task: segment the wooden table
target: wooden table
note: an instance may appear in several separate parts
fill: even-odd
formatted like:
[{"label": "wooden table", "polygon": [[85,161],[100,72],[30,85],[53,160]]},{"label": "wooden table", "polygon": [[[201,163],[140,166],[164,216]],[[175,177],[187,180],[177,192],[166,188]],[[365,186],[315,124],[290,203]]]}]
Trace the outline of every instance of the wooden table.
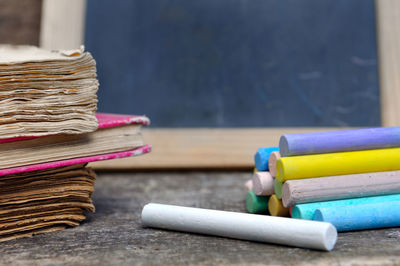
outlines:
[{"label": "wooden table", "polygon": [[149,173],[100,173],[93,198],[96,206],[96,213],[89,215],[87,220],[80,226],[53,233],[0,243],[0,264],[52,264],[94,265],[115,264],[133,264],[137,265],[160,264],[223,264],[227,265],[238,264],[302,264],[307,265],[311,263],[340,265],[359,264],[379,265],[390,264],[400,264],[400,228],[346,233],[340,233],[335,249],[331,252],[326,252],[207,236],[144,228],[140,225],[140,215],[142,207],[149,202],[154,202],[241,212],[245,211],[244,201],[245,195],[243,183],[251,174],[244,172],[163,172]]}]

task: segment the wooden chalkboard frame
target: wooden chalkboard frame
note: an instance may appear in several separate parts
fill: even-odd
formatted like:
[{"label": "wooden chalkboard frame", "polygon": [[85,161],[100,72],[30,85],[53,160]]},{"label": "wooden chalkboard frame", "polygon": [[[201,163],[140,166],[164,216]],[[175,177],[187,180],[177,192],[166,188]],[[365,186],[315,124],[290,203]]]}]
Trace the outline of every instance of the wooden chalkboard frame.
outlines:
[{"label": "wooden chalkboard frame", "polygon": [[400,68],[400,2],[395,0],[375,0],[375,4],[377,32],[378,55],[379,63],[378,72],[379,70],[380,93],[381,107],[381,116],[382,126],[400,126],[400,78],[399,74]]},{"label": "wooden chalkboard frame", "polygon": [[[334,130],[338,128],[234,128],[214,129],[210,128],[182,129],[144,129],[145,140],[154,147],[151,154],[136,158],[127,158],[114,161],[97,163],[93,166],[98,169],[109,170],[124,170],[139,169],[143,170],[168,169],[249,169],[253,167],[253,155],[258,146],[272,146],[277,145],[280,135],[285,133],[306,132],[321,130]],[[375,0],[379,67],[379,72],[382,126],[396,126],[400,125],[400,72],[400,22],[400,2],[396,0]],[[50,0],[43,1],[41,34],[40,38],[42,47],[49,49],[73,49],[83,43],[86,0],[59,0],[55,2]]]}]

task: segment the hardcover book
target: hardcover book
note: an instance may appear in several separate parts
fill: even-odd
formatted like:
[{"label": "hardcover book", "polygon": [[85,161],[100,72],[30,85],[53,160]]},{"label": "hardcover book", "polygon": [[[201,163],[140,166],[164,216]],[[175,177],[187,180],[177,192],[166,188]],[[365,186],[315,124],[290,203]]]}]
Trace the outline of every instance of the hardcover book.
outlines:
[{"label": "hardcover book", "polygon": [[[96,116],[98,121],[98,129],[93,132],[82,134],[62,134],[40,137],[29,137],[5,139],[0,140],[0,176],[4,169],[15,168],[19,168],[27,166],[79,158],[130,151],[137,149],[136,153],[140,150],[146,150],[146,148],[138,149],[145,145],[142,135],[140,131],[142,125],[149,125],[149,119],[144,116],[138,116],[122,115],[98,113]],[[76,163],[83,163],[79,159]],[[92,158],[91,161],[100,159]]]},{"label": "hardcover book", "polygon": [[21,137],[1,140],[0,147],[0,158],[5,160],[0,171],[0,241],[4,241],[63,229],[67,227],[76,226],[85,219],[87,211],[93,212],[95,208],[91,200],[96,176],[93,170],[86,166],[88,162],[113,159],[144,154],[150,151],[151,147],[145,144],[140,133],[140,126],[149,124],[148,118],[143,116],[137,116],[106,114],[98,113],[97,118],[100,124],[95,132],[75,135],[60,134],[40,137]]}]

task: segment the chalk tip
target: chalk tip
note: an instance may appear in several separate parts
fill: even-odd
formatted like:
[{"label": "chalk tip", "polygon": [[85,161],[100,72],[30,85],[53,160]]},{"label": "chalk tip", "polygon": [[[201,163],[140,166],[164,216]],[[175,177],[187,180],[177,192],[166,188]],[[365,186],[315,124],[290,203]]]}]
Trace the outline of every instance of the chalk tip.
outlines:
[{"label": "chalk tip", "polygon": [[257,196],[252,189],[247,193],[246,198],[246,208],[249,213],[253,213],[254,214],[259,213],[263,213],[267,214],[268,212],[268,201],[269,197],[267,196]]},{"label": "chalk tip", "polygon": [[324,247],[326,251],[332,251],[337,241],[337,234],[338,236],[337,230],[332,224],[328,224],[327,228],[324,234]]},{"label": "chalk tip", "polygon": [[301,219],[302,219],[302,215],[301,210],[297,207],[299,206],[293,206],[292,211],[292,218]]},{"label": "chalk tip", "polygon": [[272,177],[275,178],[276,176],[276,164],[277,160],[281,158],[279,151],[274,151],[273,153],[272,151],[269,157],[268,162],[269,171]]},{"label": "chalk tip", "polygon": [[147,222],[147,214],[146,214],[148,209],[151,208],[152,203],[147,203],[143,208],[141,214],[141,225],[144,227],[148,227]]},{"label": "chalk tip", "polygon": [[254,174],[253,174],[252,178],[253,188],[254,193],[258,196],[265,196],[273,194],[273,179],[269,172],[265,171],[261,171],[263,172],[258,172]]},{"label": "chalk tip", "polygon": [[258,150],[254,157],[255,164],[255,168],[259,171],[264,171],[268,170],[268,166],[267,161],[263,158],[263,154],[259,151]]},{"label": "chalk tip", "polygon": [[255,166],[259,171],[268,171],[268,161],[270,153],[274,151],[279,151],[279,148],[277,147],[261,147],[263,148],[259,148],[254,156]]},{"label": "chalk tip", "polygon": [[324,221],[324,218],[322,212],[318,209],[316,209],[313,215],[313,218],[312,219],[316,221]]},{"label": "chalk tip", "polygon": [[279,148],[280,156],[282,157],[286,157],[288,154],[289,146],[288,141],[286,135],[282,135],[280,138],[279,143]]},{"label": "chalk tip", "polygon": [[284,208],[280,199],[274,194],[269,198],[268,205],[268,209],[271,215],[271,216],[275,216],[288,217],[290,216],[288,208]]},{"label": "chalk tip", "polygon": [[153,203],[148,203],[144,205],[142,209],[142,214],[146,209],[147,208]]}]

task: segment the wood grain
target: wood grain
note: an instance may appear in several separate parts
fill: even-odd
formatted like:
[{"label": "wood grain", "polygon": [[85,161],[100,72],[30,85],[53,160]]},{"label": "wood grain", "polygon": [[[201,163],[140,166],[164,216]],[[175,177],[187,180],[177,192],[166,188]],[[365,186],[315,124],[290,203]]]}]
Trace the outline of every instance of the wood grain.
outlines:
[{"label": "wood grain", "polygon": [[5,242],[0,245],[0,265],[171,265],[263,265],[267,264],[278,265],[400,265],[400,228],[361,231],[340,234],[334,251],[328,254],[315,251],[270,244],[264,244],[217,237],[146,228],[141,226],[140,217],[143,206],[151,201],[193,207],[240,212],[246,212],[243,184],[249,177],[249,173],[227,172],[169,172],[131,173],[102,173],[96,181],[96,189],[92,197],[97,211],[88,214],[88,218],[80,226],[52,233],[39,235],[29,238]]},{"label": "wood grain", "polygon": [[152,145],[153,149],[151,153],[143,156],[127,158],[109,161],[98,162],[91,164],[95,169],[102,170],[161,169],[251,169],[255,166],[253,157],[258,147],[278,146],[279,139],[282,134],[291,133],[298,133],[316,131],[336,130],[339,128],[243,128],[239,129],[225,128],[221,129],[199,128],[191,129],[144,129],[143,133],[146,143]]},{"label": "wood grain", "polygon": [[377,39],[378,47],[379,69],[380,88],[381,108],[381,117],[383,126],[400,126],[400,107],[399,103],[400,99],[400,32],[400,1],[396,0],[376,0],[375,4],[377,20]]}]

